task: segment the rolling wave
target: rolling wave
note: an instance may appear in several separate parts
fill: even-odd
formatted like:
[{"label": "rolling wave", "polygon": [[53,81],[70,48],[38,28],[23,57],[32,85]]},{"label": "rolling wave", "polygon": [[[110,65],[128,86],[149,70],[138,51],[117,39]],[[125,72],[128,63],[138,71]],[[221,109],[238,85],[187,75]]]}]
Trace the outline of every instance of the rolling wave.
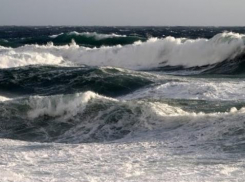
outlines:
[{"label": "rolling wave", "polygon": [[239,58],[239,65],[243,61],[244,47],[245,36],[243,34],[239,34],[228,32],[218,34],[210,39],[198,39],[194,40],[182,38],[169,37],[162,39],[152,38],[145,42],[139,41],[131,45],[93,48],[80,47],[74,43],[69,46],[55,46],[51,44],[44,46],[32,45],[20,47],[15,49],[11,48],[0,48],[0,68],[8,68],[36,64],[68,65],[108,66],[137,70],[150,70],[165,67],[174,67],[179,66],[184,69],[195,67],[200,67],[225,63],[235,62],[235,65]]},{"label": "rolling wave", "polygon": [[[160,101],[127,101],[114,99],[96,94],[93,92],[78,93],[69,95],[35,96],[3,102],[0,103],[0,117],[1,137],[31,141],[48,142],[63,142],[67,143],[98,142],[111,141],[125,138],[135,136],[143,132],[164,133],[167,135],[174,135],[184,137],[176,143],[183,141],[195,144],[202,145],[202,143],[210,143],[219,142],[219,145],[227,144],[232,141],[239,143],[244,132],[244,116],[245,108],[238,109],[234,107],[231,108],[227,107],[228,112],[216,112],[208,113],[187,111],[181,107],[173,106]],[[228,138],[220,143],[219,138]],[[18,120],[14,119],[18,116]]]},{"label": "rolling wave", "polygon": [[42,66],[30,66],[26,67],[21,67],[9,69],[4,69],[0,70],[0,93],[7,95],[17,96],[20,95],[40,95],[65,94],[88,91],[89,90],[108,96],[118,96],[126,94],[153,83],[152,77],[146,74],[133,71],[126,70],[106,67],[104,68],[90,67],[64,67]]}]

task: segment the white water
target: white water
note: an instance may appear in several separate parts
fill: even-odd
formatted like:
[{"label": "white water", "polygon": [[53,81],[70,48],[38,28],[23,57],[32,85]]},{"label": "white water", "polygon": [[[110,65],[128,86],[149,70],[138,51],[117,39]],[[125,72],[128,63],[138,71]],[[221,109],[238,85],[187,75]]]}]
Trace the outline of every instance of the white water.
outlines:
[{"label": "white water", "polygon": [[143,98],[153,98],[158,99],[162,98],[183,99],[207,100],[219,100],[228,101],[245,100],[245,92],[244,94],[245,86],[245,81],[239,80],[240,81],[224,80],[219,79],[217,80],[212,80],[202,79],[190,79],[188,80],[184,79],[177,81],[170,81],[166,83],[153,87],[142,89],[135,92],[121,97],[127,100]]},{"label": "white water", "polygon": [[[152,181],[189,181],[193,182],[202,181],[232,181],[234,178],[237,181],[243,181],[245,174],[243,168],[244,160],[237,161],[231,158],[227,161],[228,157],[221,155],[216,156],[210,152],[204,151],[199,154],[186,154],[185,157],[177,155],[179,149],[166,149],[166,143],[159,141],[136,141],[132,143],[91,144],[72,145],[52,144],[45,144],[16,141],[5,139],[0,139],[1,181],[6,182],[12,181],[17,182],[30,182],[37,181],[44,182],[49,181],[60,182],[95,181],[93,182],[116,181],[139,181],[143,182]],[[222,162],[226,159],[227,163]],[[210,160],[205,159],[210,157]]]},{"label": "white water", "polygon": [[[167,122],[171,123],[163,130],[159,130],[159,125],[153,130],[145,130],[136,132],[130,136],[115,142],[97,143],[70,144],[48,143],[40,143],[16,141],[8,139],[0,139],[0,155],[1,181],[5,182],[10,181],[20,182],[24,181],[28,182],[37,181],[57,181],[61,182],[72,181],[142,181],[229,181],[235,179],[238,181],[243,181],[245,175],[243,167],[245,163],[244,159],[239,156],[243,154],[230,153],[226,151],[233,148],[233,137],[230,129],[238,130],[243,128],[244,114],[244,109],[237,111],[234,107],[230,113],[219,113],[194,115],[165,117],[162,121],[162,125]],[[229,140],[225,144],[216,143],[222,136],[223,140],[227,132]],[[73,130],[70,134],[77,135],[79,130]],[[234,141],[239,140],[235,137]]]},{"label": "white water", "polygon": [[63,66],[67,65],[67,62],[65,63],[64,64],[63,57],[54,55],[49,53],[42,53],[31,50],[19,51],[11,48],[7,49],[6,48],[2,49],[0,47],[0,68],[8,68],[24,66],[31,65],[65,65]]},{"label": "white water", "polygon": [[2,102],[10,100],[11,99],[0,95],[0,102]]},{"label": "white water", "polygon": [[[236,133],[243,130],[245,117],[245,108],[238,110],[232,107],[229,112],[216,112],[208,114],[202,113],[187,112],[180,108],[157,102],[130,101],[112,99],[90,92],[84,92],[71,95],[41,96],[30,97],[26,102],[30,102],[31,110],[28,114],[33,121],[44,114],[53,117],[64,117],[69,123],[72,118],[86,110],[88,105],[97,102],[101,104],[108,102],[110,107],[103,111],[98,112],[91,110],[98,116],[85,123],[85,117],[79,118],[80,124],[76,125],[58,138],[55,142],[68,142],[68,144],[58,143],[43,143],[27,142],[8,139],[0,139],[0,157],[1,181],[6,182],[12,181],[16,182],[49,181],[65,182],[88,181],[206,181],[230,181],[234,179],[238,181],[243,181],[245,175],[244,170],[244,163],[242,145],[244,140],[242,135]],[[129,128],[132,132],[121,139],[112,142],[90,143],[80,143],[90,135],[82,132],[89,128],[92,136],[97,135],[105,130],[108,135],[115,127]],[[119,110],[123,117],[118,119],[117,123],[105,123],[104,113],[109,117],[115,113],[113,109],[118,107],[130,111],[130,118],[121,112],[124,110]],[[234,143],[236,143],[238,151],[234,153]],[[134,125],[130,124],[136,121]]]},{"label": "white water", "polygon": [[7,49],[0,47],[0,68],[5,68],[37,64],[54,64],[52,65],[74,64],[81,65],[85,64],[91,66],[109,66],[118,67],[137,70],[142,69],[150,69],[165,65],[175,66],[180,65],[187,67],[207,65],[217,63],[235,56],[244,50],[244,35],[229,32],[231,33],[226,33],[218,34],[209,40],[205,39],[201,39],[191,40],[189,39],[169,37],[162,39],[152,38],[143,43],[139,41],[132,45],[94,48],[90,48],[80,47],[74,44],[70,46],[55,46],[51,45],[43,46],[34,45],[24,46],[16,49],[10,48]]},{"label": "white water", "polygon": [[64,95],[44,96],[36,96],[30,97],[29,102],[31,103],[29,103],[32,109],[33,110],[29,111],[28,116],[33,119],[44,115],[48,115],[53,117],[58,116],[66,115],[66,117],[70,118],[71,116],[75,116],[78,112],[82,112],[86,107],[86,106],[91,99],[98,98],[102,99],[114,100],[111,98],[109,98],[101,96],[93,92],[89,91],[84,93],[79,93],[68,95]]}]

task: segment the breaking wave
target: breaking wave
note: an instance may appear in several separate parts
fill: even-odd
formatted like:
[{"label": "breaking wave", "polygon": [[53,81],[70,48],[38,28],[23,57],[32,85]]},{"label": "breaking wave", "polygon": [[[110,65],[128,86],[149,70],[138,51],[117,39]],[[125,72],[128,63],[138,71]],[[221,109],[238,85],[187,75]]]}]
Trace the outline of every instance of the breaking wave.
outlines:
[{"label": "breaking wave", "polygon": [[[209,113],[188,111],[189,110],[178,106],[173,106],[161,101],[149,101],[145,100],[139,101],[125,101],[102,96],[90,91],[86,92],[67,95],[39,96],[34,96],[0,103],[1,133],[1,137],[25,140],[30,141],[75,143],[86,142],[98,142],[111,141],[136,136],[141,133],[153,131],[162,133],[169,131],[172,135],[187,137],[184,141],[197,143],[200,145],[204,142],[213,142],[218,141],[219,137],[230,138],[226,142],[237,141],[239,142],[244,131],[244,115],[245,109],[241,107],[237,108],[227,106],[225,112],[213,112]],[[18,117],[17,121],[14,119]]]},{"label": "breaking wave", "polygon": [[169,37],[162,39],[152,38],[145,42],[138,41],[131,45],[93,48],[80,47],[74,43],[69,46],[55,46],[51,44],[44,46],[32,45],[15,48],[5,48],[1,47],[0,52],[0,68],[6,68],[36,64],[69,65],[107,66],[118,67],[136,70],[149,70],[169,66],[180,66],[184,68],[199,67],[218,64],[224,62],[236,62],[238,56],[239,62],[243,62],[244,56],[240,56],[244,53],[244,49],[245,35],[228,32],[226,32],[217,35],[210,39],[198,39],[194,40],[182,38]]}]

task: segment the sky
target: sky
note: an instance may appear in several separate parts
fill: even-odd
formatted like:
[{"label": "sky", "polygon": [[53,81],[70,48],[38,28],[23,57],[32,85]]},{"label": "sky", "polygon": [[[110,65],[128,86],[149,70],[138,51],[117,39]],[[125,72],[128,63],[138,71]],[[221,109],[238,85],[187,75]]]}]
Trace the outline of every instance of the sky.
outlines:
[{"label": "sky", "polygon": [[91,26],[95,25],[102,26],[245,26],[245,0],[0,0],[0,25],[64,25]]}]

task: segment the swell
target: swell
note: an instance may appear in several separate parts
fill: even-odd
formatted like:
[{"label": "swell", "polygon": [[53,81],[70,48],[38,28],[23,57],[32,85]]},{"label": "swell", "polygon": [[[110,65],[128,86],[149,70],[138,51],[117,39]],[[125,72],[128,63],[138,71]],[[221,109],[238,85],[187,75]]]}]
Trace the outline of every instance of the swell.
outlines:
[{"label": "swell", "polygon": [[34,95],[42,95],[65,94],[69,94],[73,93],[86,91],[90,90],[100,94],[113,97],[123,95],[134,91],[140,88],[144,87],[153,83],[152,79],[145,74],[121,69],[111,68],[83,67],[65,67],[43,66],[29,66],[27,67],[23,67],[8,69],[4,69],[0,70],[0,93],[7,95],[13,96]]},{"label": "swell", "polygon": [[[174,106],[170,103],[154,100],[156,101],[126,101],[114,99],[96,94],[92,92],[86,92],[84,93],[78,93],[70,95],[58,95],[41,97],[37,96],[0,102],[0,117],[1,137],[8,138],[31,141],[46,142],[78,143],[87,142],[103,142],[131,138],[138,135],[142,137],[152,132],[152,135],[171,138],[175,144],[183,145],[182,141],[192,145],[207,146],[211,144],[222,147],[227,146],[232,142],[237,145],[244,139],[244,109],[241,104],[232,103],[236,107],[230,107],[231,102],[227,105],[222,103],[222,107],[226,107],[226,111],[209,113],[188,111],[188,107],[185,102]],[[224,148],[228,150],[229,146]]]}]

